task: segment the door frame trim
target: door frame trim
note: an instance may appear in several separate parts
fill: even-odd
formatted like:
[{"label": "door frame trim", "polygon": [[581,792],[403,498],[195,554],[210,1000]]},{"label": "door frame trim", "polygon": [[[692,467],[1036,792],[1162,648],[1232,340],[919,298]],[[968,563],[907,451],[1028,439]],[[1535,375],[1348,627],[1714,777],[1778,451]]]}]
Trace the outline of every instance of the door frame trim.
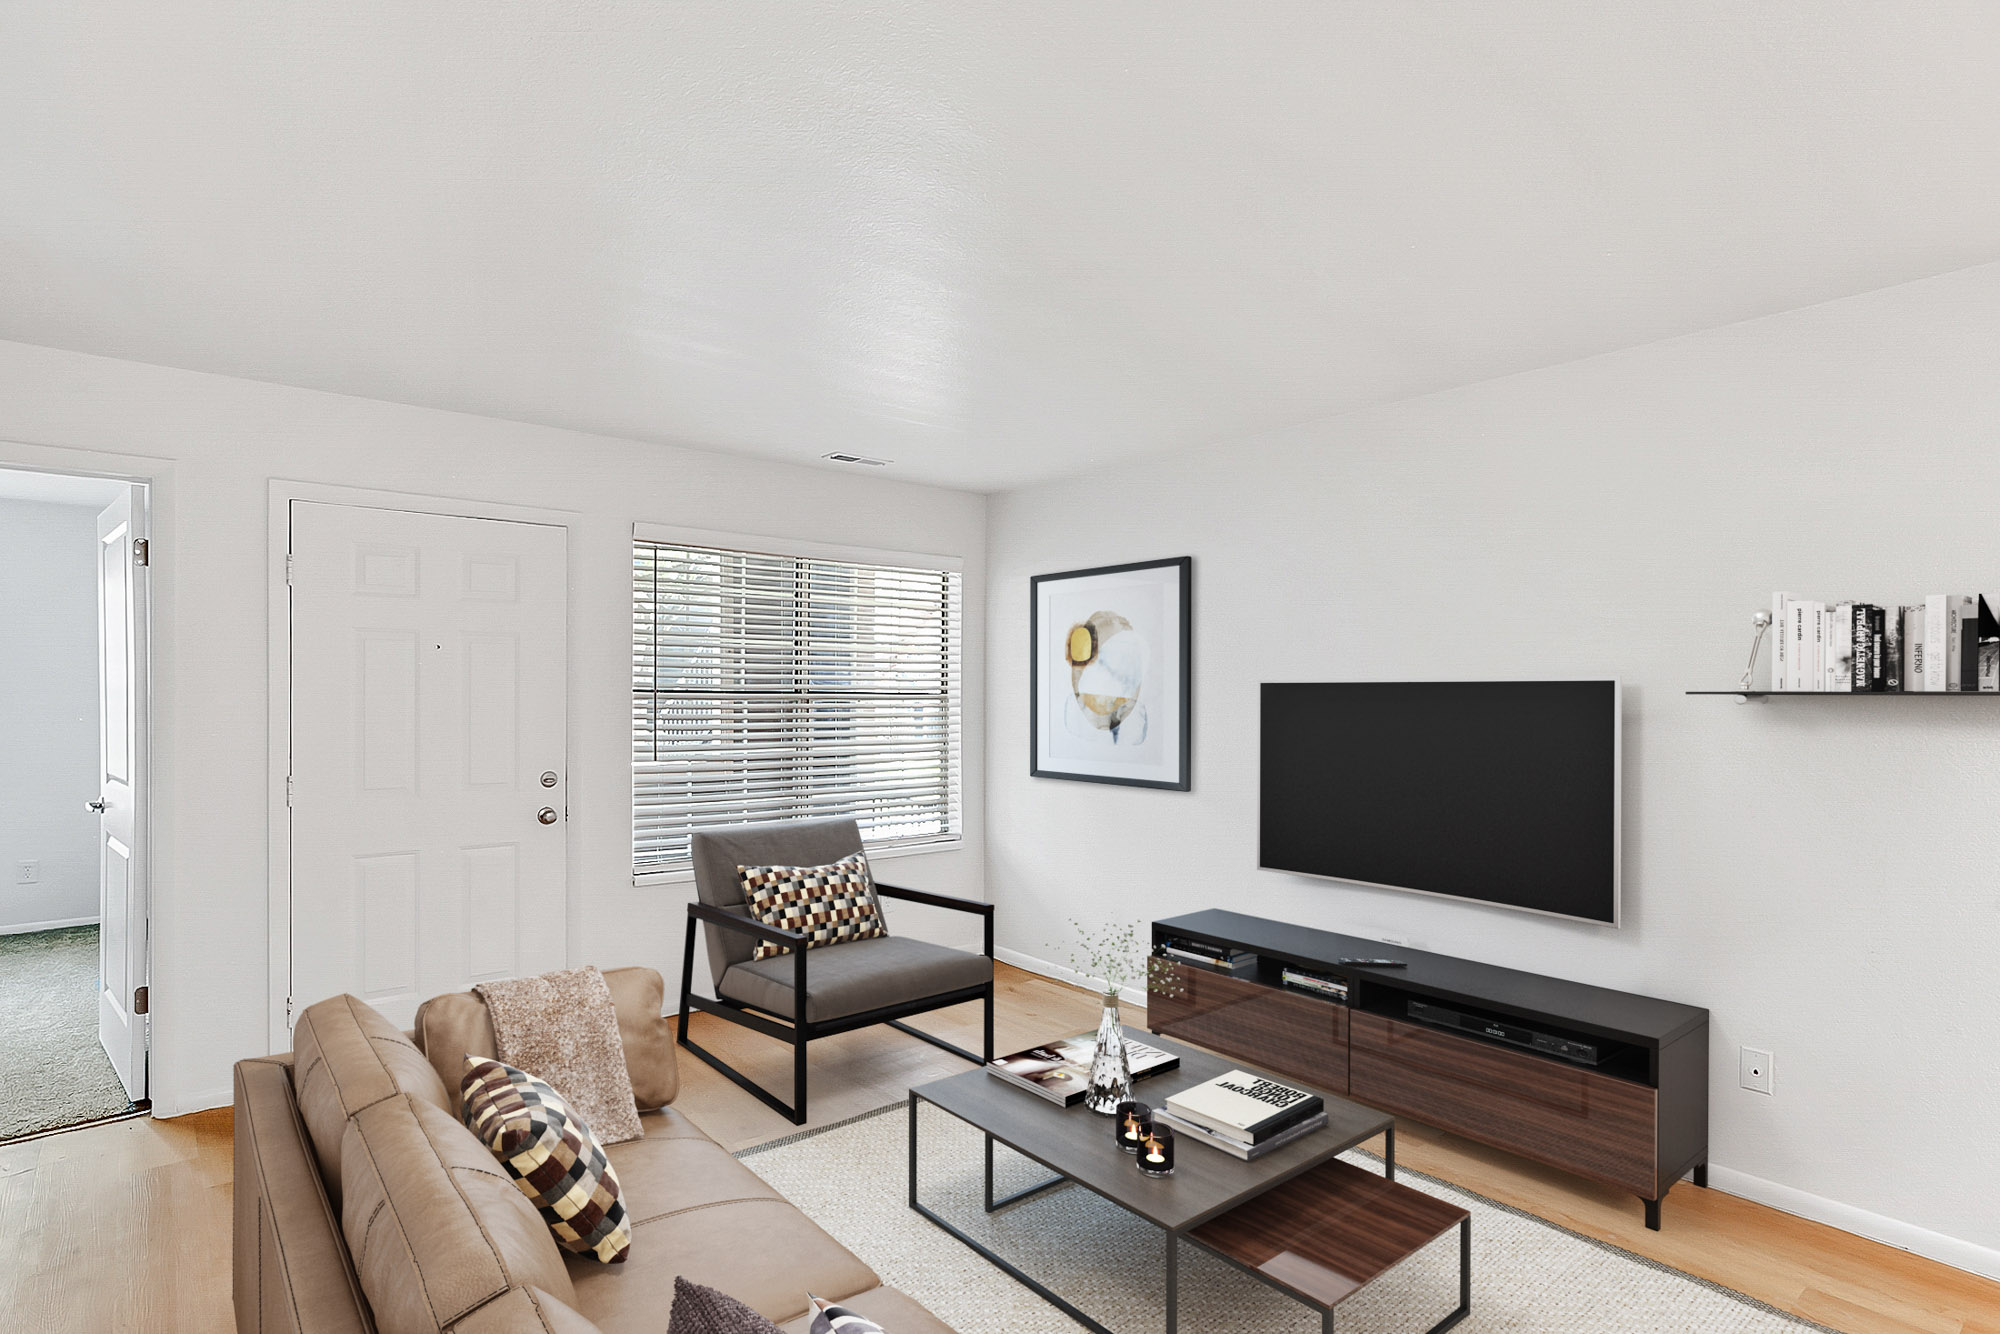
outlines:
[{"label": "door frame trim", "polygon": [[[165,629],[170,620],[175,531],[171,519],[175,491],[173,461],[157,457],[0,439],[0,469],[88,478],[145,486],[145,522],[150,554],[145,576],[134,580],[135,617],[144,621],[144,651],[136,662],[135,696],[142,692],[141,808],[135,830],[145,891],[143,975],[134,984],[153,988],[162,971],[158,923],[164,919],[163,905],[171,903],[170,860],[162,846],[163,832],[172,828],[161,812],[171,810],[172,738],[172,681]],[[171,1031],[175,990],[171,984],[164,993],[151,990],[145,1043],[148,1115],[177,1115],[187,1097],[169,1086],[162,1097],[167,1068],[159,1058],[162,1031]]]},{"label": "door frame trim", "polygon": [[[274,478],[269,483],[268,572],[269,686],[268,873],[269,971],[267,1006],[267,1051],[278,1054],[293,1046],[285,1009],[291,988],[291,846],[287,779],[291,771],[291,635],[286,560],[290,544],[290,504],[299,501],[403,511],[448,517],[524,522],[565,529],[565,772],[575,773],[575,731],[570,710],[576,682],[577,658],[575,575],[582,515],[574,511]],[[578,926],[579,843],[572,825],[566,853],[566,957],[573,958]]]}]

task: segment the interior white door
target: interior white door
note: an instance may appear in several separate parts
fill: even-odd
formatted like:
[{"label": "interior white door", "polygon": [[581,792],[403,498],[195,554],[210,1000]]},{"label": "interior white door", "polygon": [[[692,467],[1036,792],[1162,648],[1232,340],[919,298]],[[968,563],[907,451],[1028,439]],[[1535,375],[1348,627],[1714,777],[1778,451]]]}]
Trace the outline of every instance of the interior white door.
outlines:
[{"label": "interior white door", "polygon": [[566,960],[566,531],[560,527],[296,500],[290,505],[291,1014],[324,997],[351,992],[407,1027],[421,999],[480,981],[562,968]]},{"label": "interior white door", "polygon": [[136,545],[144,537],[145,511],[142,489],[136,486],[99,514],[97,528],[100,695],[100,779],[98,796],[88,804],[100,815],[100,973],[98,985],[100,1042],[133,1102],[148,1096],[147,913],[143,809],[146,770],[144,665],[146,661],[143,570]]}]

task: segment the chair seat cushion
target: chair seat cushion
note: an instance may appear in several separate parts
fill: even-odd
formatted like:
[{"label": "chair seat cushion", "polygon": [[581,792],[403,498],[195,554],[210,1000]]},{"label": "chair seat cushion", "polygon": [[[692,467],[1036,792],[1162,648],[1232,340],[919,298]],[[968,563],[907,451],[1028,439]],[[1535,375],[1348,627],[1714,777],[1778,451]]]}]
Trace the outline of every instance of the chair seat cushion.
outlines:
[{"label": "chair seat cushion", "polygon": [[[808,952],[807,1021],[817,1023],[986,985],[993,979],[990,958],[908,937],[890,936],[844,943]],[[784,956],[732,965],[723,975],[717,987],[719,995],[790,1019],[793,1013],[794,958]]]}]

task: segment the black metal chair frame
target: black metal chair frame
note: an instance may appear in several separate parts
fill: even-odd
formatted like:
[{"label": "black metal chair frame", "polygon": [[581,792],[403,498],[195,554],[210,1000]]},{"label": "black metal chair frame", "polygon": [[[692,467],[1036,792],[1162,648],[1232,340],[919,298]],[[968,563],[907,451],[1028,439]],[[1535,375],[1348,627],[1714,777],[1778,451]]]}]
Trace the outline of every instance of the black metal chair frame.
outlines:
[{"label": "black metal chair frame", "polygon": [[[807,1119],[807,1046],[810,1041],[882,1023],[978,1065],[992,1060],[994,1040],[994,984],[990,977],[986,984],[828,1020],[807,1021],[809,953],[804,933],[787,931],[698,901],[688,904],[677,1043],[768,1106],[801,1126]],[[692,981],[697,933],[703,924],[712,929],[736,931],[763,941],[790,947],[794,970],[792,1016],[782,1015],[718,995],[713,999],[694,995]],[[690,1014],[698,1010],[793,1046],[793,1102],[789,1105],[689,1038]],[[972,1001],[984,1001],[983,1057],[899,1021],[907,1017]],[[994,904],[879,883],[875,885],[877,896],[981,915],[983,919],[983,953],[991,963],[994,953]]]}]

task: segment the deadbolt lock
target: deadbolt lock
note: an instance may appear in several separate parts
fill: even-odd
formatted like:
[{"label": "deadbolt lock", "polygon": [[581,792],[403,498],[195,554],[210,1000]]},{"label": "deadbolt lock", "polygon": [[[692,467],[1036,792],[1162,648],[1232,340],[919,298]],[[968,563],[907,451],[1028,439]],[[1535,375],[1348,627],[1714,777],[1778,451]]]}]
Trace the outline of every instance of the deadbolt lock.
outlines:
[{"label": "deadbolt lock", "polygon": [[540,783],[545,788],[553,788],[558,783],[558,775],[553,771],[544,771],[540,777]]}]

